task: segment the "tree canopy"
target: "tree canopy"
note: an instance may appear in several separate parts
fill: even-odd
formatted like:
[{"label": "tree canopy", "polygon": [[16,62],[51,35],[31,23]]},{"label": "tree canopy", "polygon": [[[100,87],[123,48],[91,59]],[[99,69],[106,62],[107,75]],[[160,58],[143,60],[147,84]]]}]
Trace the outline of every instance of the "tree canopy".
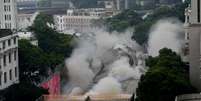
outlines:
[{"label": "tree canopy", "polygon": [[177,95],[189,93],[196,92],[195,88],[192,87],[189,80],[188,75],[188,70],[185,68],[187,67],[183,61],[182,63],[182,61],[179,55],[178,55],[170,49],[164,48],[165,49],[161,49],[160,52],[159,56],[155,57],[151,57],[147,60],[147,64],[150,68],[147,73],[143,76],[141,77],[138,88],[137,89],[137,100],[140,101],[174,101]]},{"label": "tree canopy", "polygon": [[38,83],[40,82],[41,77],[44,77],[48,75],[47,72],[50,69],[54,69],[55,67],[63,62],[62,58],[63,57],[56,54],[51,53],[51,54],[46,53],[41,49],[38,47],[33,45],[27,40],[19,40],[19,62],[20,76],[20,80],[21,82]]},{"label": "tree canopy", "polygon": [[72,48],[71,42],[73,37],[72,36],[57,32],[54,28],[53,29],[50,25],[54,23],[51,15],[47,15],[42,13],[40,13],[36,18],[33,25],[30,28],[31,31],[33,31],[35,36],[38,41],[38,47],[33,45],[27,40],[20,40],[19,43],[19,59],[20,77],[21,81],[24,81],[34,83],[38,83],[42,77],[48,76],[48,71],[52,70],[53,71],[58,68],[58,66],[64,63],[65,58],[66,58],[71,54]]},{"label": "tree canopy", "polygon": [[64,57],[68,57],[71,53],[72,49],[71,43],[72,41],[72,36],[57,32],[56,29],[52,28],[49,26],[48,25],[54,24],[53,19],[51,15],[47,15],[42,13],[40,13],[36,18],[33,25],[30,28],[30,30],[34,32],[35,35],[38,40],[39,47],[45,52],[47,53],[51,53],[63,55],[63,56],[62,60]]},{"label": "tree canopy", "polygon": [[171,18],[175,18],[183,22],[184,22],[185,18],[184,13],[186,7],[187,9],[189,1],[188,3],[187,0],[185,3],[179,4],[176,5],[171,7],[167,6],[162,6],[155,9],[152,14],[151,14],[139,24],[135,26],[135,32],[133,33],[133,37],[138,43],[142,45],[142,44],[147,43],[149,36],[149,31],[152,25],[156,23],[156,21],[170,17]]},{"label": "tree canopy", "polygon": [[111,18],[106,19],[106,24],[108,28],[109,31],[113,31],[115,30],[119,32],[125,31],[128,27],[133,27],[133,26],[138,24],[142,22],[142,20],[141,16],[134,11],[132,10],[126,10],[121,13]]},{"label": "tree canopy", "polygon": [[0,100],[3,101],[36,101],[36,99],[37,99],[44,94],[48,94],[48,91],[42,88],[36,86],[32,84],[21,83],[19,84],[15,84],[6,89],[7,90],[0,91]]},{"label": "tree canopy", "polygon": [[111,31],[115,31],[122,32],[126,30],[128,28],[132,27],[134,28],[133,37],[139,44],[146,44],[148,40],[149,36],[149,31],[152,25],[156,23],[158,20],[170,17],[178,19],[183,22],[184,22],[185,18],[184,14],[185,8],[187,8],[189,4],[189,0],[187,0],[183,3],[179,3],[173,6],[159,6],[152,10],[154,11],[148,15],[145,19],[142,19],[142,15],[140,13],[136,13],[135,10],[135,9],[126,10],[115,16],[111,18],[106,19],[106,24],[110,32]]}]

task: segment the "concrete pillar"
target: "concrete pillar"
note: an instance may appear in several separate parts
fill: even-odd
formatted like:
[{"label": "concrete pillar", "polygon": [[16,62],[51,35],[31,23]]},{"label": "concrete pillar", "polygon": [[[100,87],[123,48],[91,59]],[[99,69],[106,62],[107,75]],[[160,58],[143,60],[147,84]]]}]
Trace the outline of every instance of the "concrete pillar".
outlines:
[{"label": "concrete pillar", "polygon": [[129,4],[128,0],[126,0],[124,1],[125,5],[125,9],[129,9],[129,5],[128,2]]},{"label": "concrete pillar", "polygon": [[116,0],[116,6],[117,10],[120,10],[120,0]]}]

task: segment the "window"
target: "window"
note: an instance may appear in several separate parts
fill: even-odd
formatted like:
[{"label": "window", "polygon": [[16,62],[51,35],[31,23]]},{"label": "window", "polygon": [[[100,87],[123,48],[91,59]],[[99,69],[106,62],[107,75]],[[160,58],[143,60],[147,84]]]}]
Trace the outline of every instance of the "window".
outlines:
[{"label": "window", "polygon": [[6,22],[7,19],[7,15],[4,15],[5,19]]},{"label": "window", "polygon": [[8,19],[11,20],[11,15],[8,15]]},{"label": "window", "polygon": [[11,63],[12,62],[11,53],[9,53],[9,63]]},{"label": "window", "polygon": [[12,79],[12,68],[9,72],[9,77],[11,81]]},{"label": "window", "polygon": [[17,58],[17,51],[14,51],[14,59],[16,62]]},{"label": "window", "polygon": [[10,3],[10,0],[4,0],[4,3]]},{"label": "window", "polygon": [[7,83],[7,74],[8,73],[4,72],[4,83]]},{"label": "window", "polygon": [[4,66],[6,66],[6,55],[4,55],[3,58]]},{"label": "window", "polygon": [[3,43],[3,49],[5,49],[6,45],[5,40]]},{"label": "window", "polygon": [[198,0],[197,4],[198,10],[197,8],[198,12],[197,10],[198,14],[197,12],[198,16],[198,23],[200,23],[201,21],[200,10],[201,12],[201,7],[200,2],[201,4],[200,0]]},{"label": "window", "polygon": [[11,15],[10,14],[6,14],[5,16],[4,14],[5,20],[6,21],[10,21],[11,19]]},{"label": "window", "polygon": [[12,45],[11,44],[11,40],[9,38],[8,42],[8,46]]},{"label": "window", "polygon": [[16,37],[14,37],[14,44],[16,44]]},{"label": "window", "polygon": [[8,10],[10,13],[11,9],[11,6],[9,4],[8,6]]},{"label": "window", "polygon": [[0,87],[2,84],[2,77],[0,73]]},{"label": "window", "polygon": [[15,68],[15,75],[16,79],[18,74],[17,73],[18,71],[16,66]]},{"label": "window", "polygon": [[6,13],[7,9],[7,6],[5,4],[4,6],[4,10]]}]

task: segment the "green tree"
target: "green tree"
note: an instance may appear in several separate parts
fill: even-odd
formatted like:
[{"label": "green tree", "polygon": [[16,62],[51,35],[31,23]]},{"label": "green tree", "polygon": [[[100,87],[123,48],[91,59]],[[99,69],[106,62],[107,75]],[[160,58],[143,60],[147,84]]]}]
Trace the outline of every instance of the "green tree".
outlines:
[{"label": "green tree", "polygon": [[34,32],[36,37],[38,40],[39,47],[45,52],[51,54],[51,53],[61,55],[59,56],[64,56],[60,59],[63,59],[64,57],[68,57],[71,53],[73,46],[72,48],[71,44],[73,37],[69,35],[66,35],[62,33],[57,32],[55,29],[48,26],[48,22],[50,24],[54,24],[53,19],[51,15],[48,15],[41,13],[36,18],[33,25],[30,28],[30,30]]},{"label": "green tree", "polygon": [[17,84],[13,85],[6,89],[2,91],[0,91],[0,98],[1,98],[0,100],[3,101],[36,101],[36,99],[37,99],[44,94],[48,94],[48,91],[42,88],[36,86],[32,84],[20,83],[21,84]]},{"label": "green tree", "polygon": [[43,51],[43,50],[38,47],[33,45],[27,40],[19,40],[19,63],[20,77],[20,81],[22,82],[35,83],[39,83],[42,76],[43,77],[44,77],[48,75],[47,72],[49,70],[54,70],[54,68],[58,66],[58,65],[62,63],[64,58],[61,56],[57,54],[52,54],[54,53],[48,54]]},{"label": "green tree", "polygon": [[138,15],[135,11],[131,10],[126,10],[121,13],[111,18],[106,19],[106,21],[105,21],[109,31],[116,31],[121,32],[126,30],[127,28],[132,27],[142,22],[142,20],[140,16],[141,15]]},{"label": "green tree", "polygon": [[143,76],[141,77],[138,88],[137,89],[137,96],[139,101],[174,101],[176,96],[182,94],[191,93],[196,91],[191,85],[189,81],[187,68],[186,70],[185,67],[185,63],[183,63],[180,57],[176,53],[169,49],[165,48],[161,50],[160,51],[160,55],[156,57],[151,57],[146,61],[148,61],[148,65],[151,66],[147,73]]},{"label": "green tree", "polygon": [[146,44],[148,40],[149,36],[149,31],[153,24],[155,24],[158,20],[171,17],[171,18],[175,18],[183,22],[184,22],[185,18],[184,14],[185,8],[187,8],[189,4],[189,0],[188,0],[185,2],[180,4],[180,3],[176,5],[171,7],[167,6],[162,6],[155,9],[154,10],[152,14],[151,14],[145,19],[140,23],[136,25],[135,26],[135,32],[133,33],[133,37],[138,43],[142,45],[142,44]]}]

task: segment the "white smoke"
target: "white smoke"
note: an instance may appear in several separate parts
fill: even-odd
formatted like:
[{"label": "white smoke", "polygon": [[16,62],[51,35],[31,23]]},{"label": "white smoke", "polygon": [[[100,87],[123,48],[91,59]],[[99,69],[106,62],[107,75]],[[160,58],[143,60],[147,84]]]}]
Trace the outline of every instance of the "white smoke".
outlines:
[{"label": "white smoke", "polygon": [[[104,93],[109,93],[113,94],[117,93],[121,93],[122,90],[121,85],[121,81],[129,79],[139,79],[139,78],[141,74],[139,69],[135,68],[136,66],[137,60],[135,60],[136,55],[136,51],[140,51],[140,47],[136,42],[131,39],[132,35],[132,32],[128,31],[124,33],[109,33],[105,31],[101,30],[97,30],[92,33],[84,34],[79,38],[77,42],[78,46],[74,50],[71,56],[71,57],[66,60],[66,66],[68,70],[69,79],[68,84],[64,88],[66,91],[66,93],[76,94],[74,93],[84,91],[90,91],[87,93],[96,93],[100,94]],[[131,65],[129,59],[133,60],[133,65]],[[99,82],[95,85],[94,82]],[[89,90],[92,86],[93,86],[91,90]],[[79,87],[79,89],[76,88]]]},{"label": "white smoke", "polygon": [[181,37],[184,30],[182,23],[174,19],[168,19],[164,20],[160,20],[152,27],[149,38],[148,45],[148,54],[152,56],[158,56],[159,53],[158,53],[160,49],[164,48],[168,48],[171,49],[176,52],[179,53],[182,45],[182,41]]},{"label": "white smoke", "polygon": [[89,65],[89,59],[91,58],[91,54],[94,54],[92,53],[93,51],[93,47],[87,42],[83,42],[79,44],[78,48],[75,49],[71,57],[72,58],[67,59],[66,61],[66,65],[68,69],[68,73],[70,80],[70,84],[67,86],[71,86],[70,85],[74,87],[81,87],[81,89],[86,89],[89,84],[91,83],[94,76],[94,74],[90,68],[89,67],[90,63]]},{"label": "white smoke", "polygon": [[115,78],[111,77],[107,77],[102,79],[91,89],[93,90],[89,91],[88,95],[99,94],[111,94],[109,95],[114,94],[121,94],[122,91],[121,86],[121,85]]},{"label": "white smoke", "polygon": [[122,57],[122,58],[114,62],[110,67],[111,67],[111,72],[110,70],[109,76],[111,76],[115,78],[120,81],[126,80],[130,78],[138,77],[138,72],[135,72],[133,68],[134,67],[131,67],[129,63],[129,59],[126,57]]}]

